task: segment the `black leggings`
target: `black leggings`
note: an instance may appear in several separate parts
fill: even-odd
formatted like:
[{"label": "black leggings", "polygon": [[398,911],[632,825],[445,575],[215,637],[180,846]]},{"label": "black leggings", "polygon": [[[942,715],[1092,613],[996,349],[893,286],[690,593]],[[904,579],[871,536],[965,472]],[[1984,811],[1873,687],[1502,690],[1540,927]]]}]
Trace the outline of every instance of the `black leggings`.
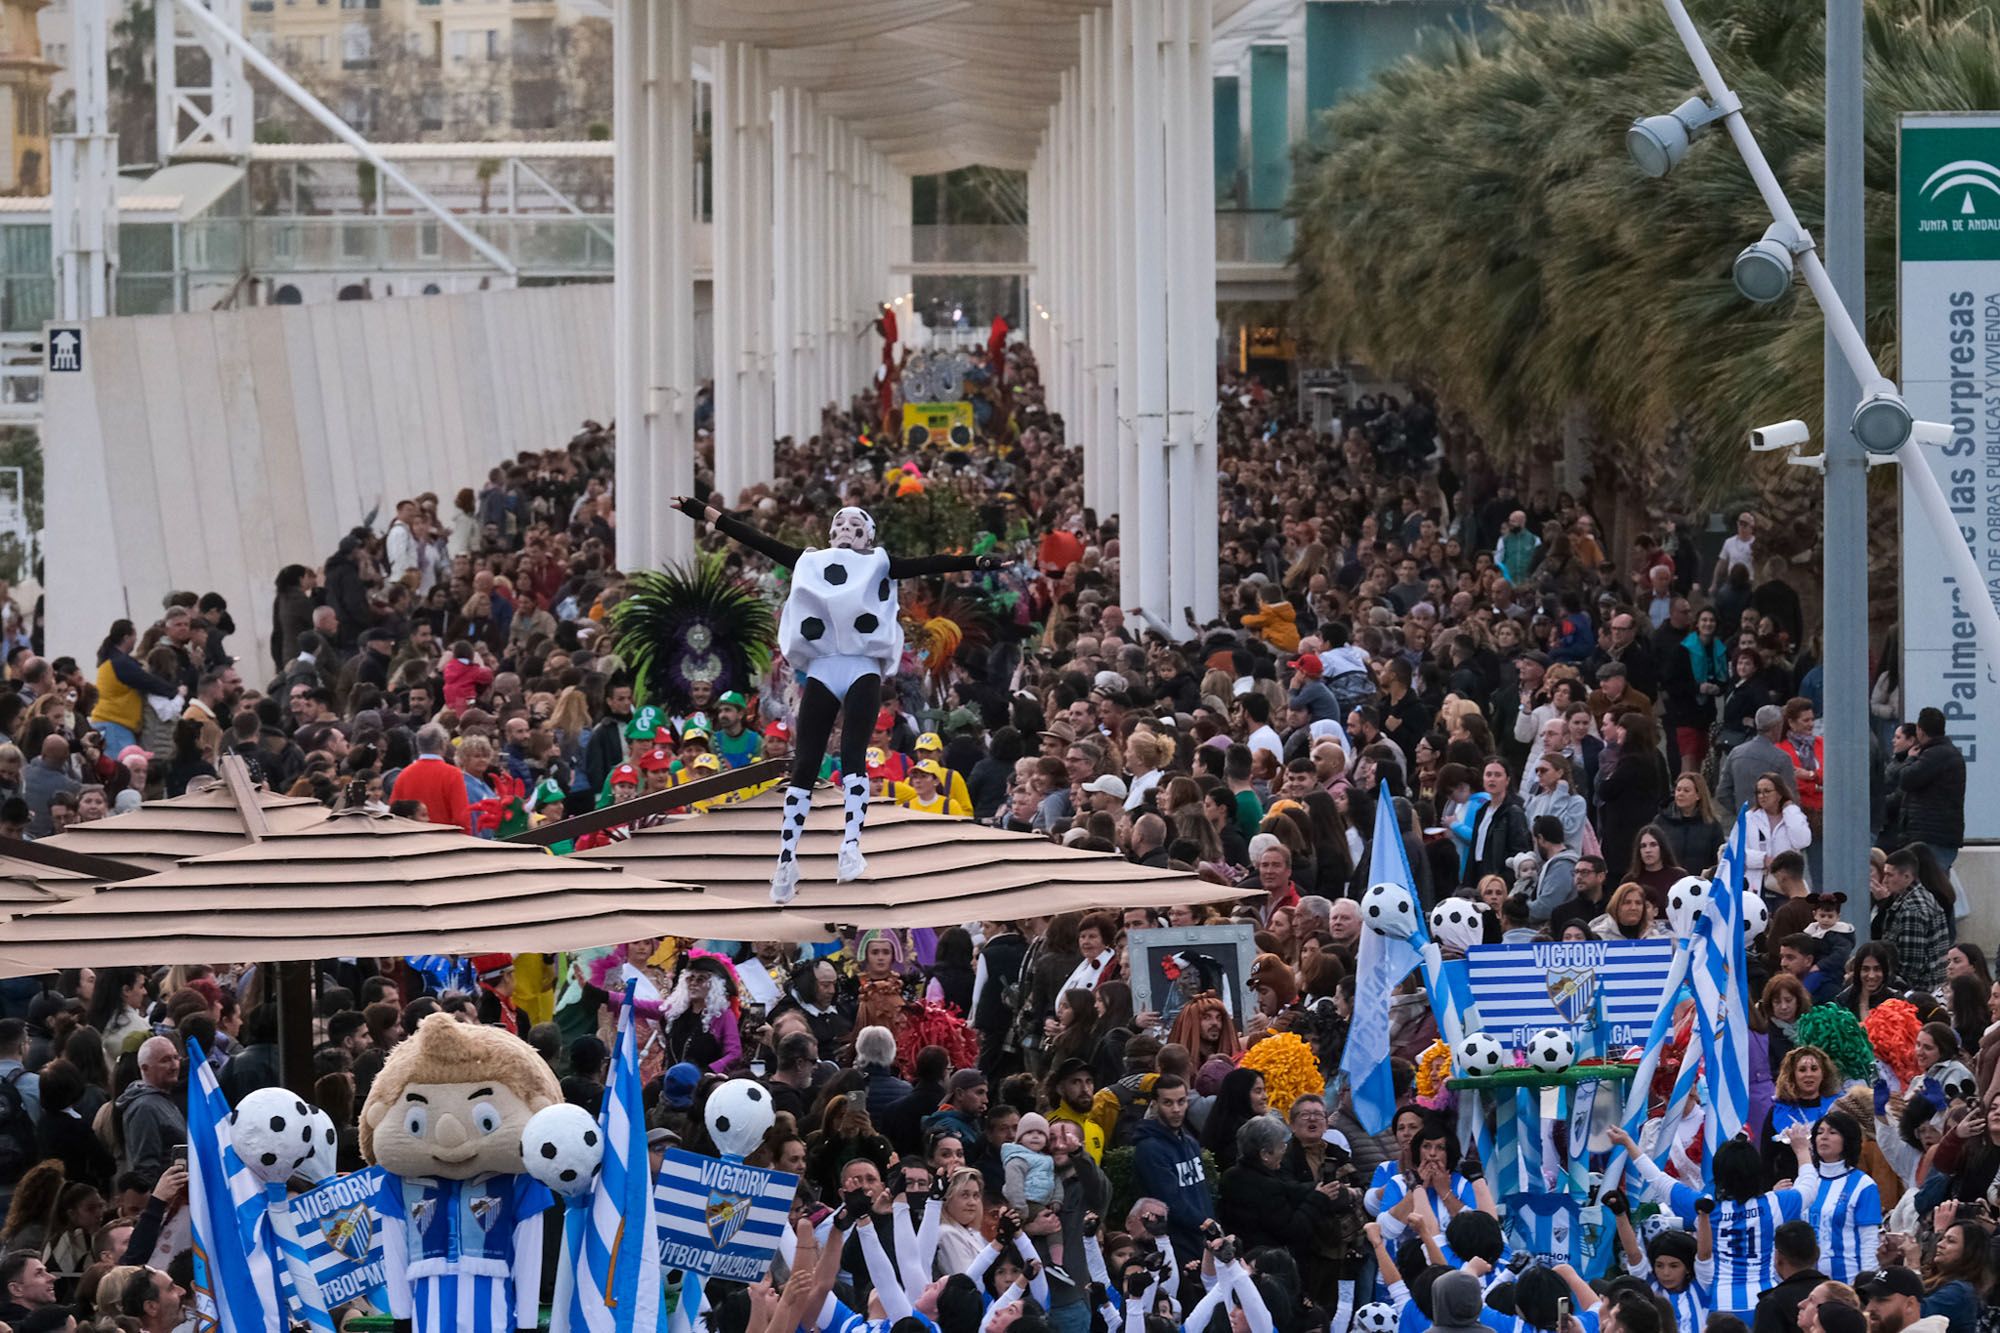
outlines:
[{"label": "black leggings", "polygon": [[795,761],[790,782],[795,787],[809,790],[817,783],[836,715],[841,715],[840,765],[842,777],[867,774],[867,750],[881,702],[881,677],[872,673],[859,676],[848,688],[845,700],[838,699],[819,681],[809,679],[797,715]]}]

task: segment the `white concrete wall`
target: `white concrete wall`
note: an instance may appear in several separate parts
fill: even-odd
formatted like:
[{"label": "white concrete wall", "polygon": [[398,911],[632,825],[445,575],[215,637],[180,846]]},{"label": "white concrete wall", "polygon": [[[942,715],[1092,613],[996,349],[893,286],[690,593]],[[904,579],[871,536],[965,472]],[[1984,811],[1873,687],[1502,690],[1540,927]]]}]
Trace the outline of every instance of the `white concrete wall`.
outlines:
[{"label": "white concrete wall", "polygon": [[396,501],[430,489],[448,506],[460,486],[480,486],[490,465],[520,452],[565,444],[586,417],[609,422],[614,403],[610,283],[162,316],[104,318],[84,325],[83,371],[47,375],[45,432],[47,644],[51,655],[71,654],[87,664],[110,622],[127,615],[143,628],[159,616],[162,596],[174,589],[222,592],[238,627],[229,644],[248,680],[261,684],[270,668],[267,650],[274,573],[289,562],[320,566],[343,534],[375,509],[380,529]]}]

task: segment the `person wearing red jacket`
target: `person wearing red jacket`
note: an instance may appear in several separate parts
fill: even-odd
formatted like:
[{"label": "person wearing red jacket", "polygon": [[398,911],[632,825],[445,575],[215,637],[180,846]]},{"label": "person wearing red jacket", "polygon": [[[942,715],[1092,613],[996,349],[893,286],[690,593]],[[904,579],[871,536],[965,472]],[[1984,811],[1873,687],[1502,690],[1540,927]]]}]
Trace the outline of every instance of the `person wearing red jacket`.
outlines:
[{"label": "person wearing red jacket", "polygon": [[494,680],[494,671],[474,657],[474,647],[470,640],[460,640],[452,644],[449,656],[443,666],[443,694],[445,706],[457,712],[464,712]]},{"label": "person wearing red jacket", "polygon": [[469,832],[469,803],[463,772],[443,755],[450,739],[442,726],[432,723],[421,728],[416,735],[417,759],[405,767],[397,777],[391,793],[391,801],[414,800],[423,804],[430,822],[451,825]]},{"label": "person wearing red jacket", "polygon": [[1822,738],[1814,734],[1815,712],[1810,700],[1795,697],[1784,706],[1784,737],[1776,746],[1791,760],[1800,805],[1817,831],[1817,823],[1823,808],[1824,759]]}]

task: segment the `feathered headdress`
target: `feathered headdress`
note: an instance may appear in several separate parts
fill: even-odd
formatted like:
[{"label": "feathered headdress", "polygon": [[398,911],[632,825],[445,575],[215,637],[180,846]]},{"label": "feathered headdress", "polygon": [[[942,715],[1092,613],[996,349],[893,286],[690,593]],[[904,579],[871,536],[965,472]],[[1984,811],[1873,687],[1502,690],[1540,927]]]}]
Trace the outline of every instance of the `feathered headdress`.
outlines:
[{"label": "feathered headdress", "polygon": [[631,575],[627,594],[611,613],[615,651],[632,670],[642,700],[686,703],[692,683],[708,683],[716,693],[732,689],[747,691],[769,667],[778,629],[771,606],[750,582],[726,574],[721,555],[698,555],[693,564]]}]

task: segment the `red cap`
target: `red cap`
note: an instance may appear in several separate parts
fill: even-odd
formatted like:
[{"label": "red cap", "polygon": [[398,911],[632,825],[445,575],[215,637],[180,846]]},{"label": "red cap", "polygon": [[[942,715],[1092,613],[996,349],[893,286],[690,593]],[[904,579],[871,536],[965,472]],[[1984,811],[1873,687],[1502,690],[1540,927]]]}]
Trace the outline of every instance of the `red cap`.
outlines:
[{"label": "red cap", "polygon": [[673,751],[663,747],[657,747],[643,754],[639,760],[639,767],[650,772],[670,769],[674,761]]},{"label": "red cap", "polygon": [[470,960],[473,969],[479,978],[485,979],[511,969],[514,965],[514,959],[512,955],[502,953],[473,955]]},{"label": "red cap", "polygon": [[792,736],[792,731],[788,723],[779,720],[771,723],[766,727],[763,734],[768,739],[776,739],[789,740]]},{"label": "red cap", "polygon": [[1287,663],[1291,668],[1299,671],[1308,678],[1318,679],[1322,677],[1324,668],[1322,660],[1318,654],[1304,654]]},{"label": "red cap", "polygon": [[610,777],[611,785],[625,784],[638,785],[641,780],[638,770],[632,764],[621,764],[614,769]]},{"label": "red cap", "polygon": [[874,730],[881,731],[888,731],[893,730],[896,724],[897,716],[893,709],[885,707],[879,711]]}]

